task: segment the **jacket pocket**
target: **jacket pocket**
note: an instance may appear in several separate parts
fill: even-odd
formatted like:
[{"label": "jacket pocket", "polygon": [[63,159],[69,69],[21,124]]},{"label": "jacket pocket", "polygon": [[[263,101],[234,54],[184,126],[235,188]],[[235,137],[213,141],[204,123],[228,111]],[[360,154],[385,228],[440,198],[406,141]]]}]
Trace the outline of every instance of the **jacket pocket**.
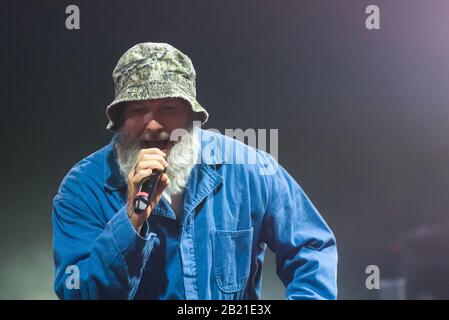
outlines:
[{"label": "jacket pocket", "polygon": [[211,231],[213,255],[213,265],[216,281],[221,291],[228,293],[235,292],[244,289],[250,272],[253,228],[246,230],[231,231],[217,230]]}]

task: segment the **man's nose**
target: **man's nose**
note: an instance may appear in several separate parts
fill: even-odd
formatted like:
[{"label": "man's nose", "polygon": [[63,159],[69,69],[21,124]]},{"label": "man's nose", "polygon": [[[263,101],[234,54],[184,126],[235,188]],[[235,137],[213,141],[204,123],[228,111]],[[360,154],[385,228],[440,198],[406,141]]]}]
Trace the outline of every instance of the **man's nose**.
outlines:
[{"label": "man's nose", "polygon": [[154,131],[162,129],[163,127],[159,121],[158,121],[153,112],[147,112],[149,113],[145,114],[145,119],[146,129],[152,131]]}]

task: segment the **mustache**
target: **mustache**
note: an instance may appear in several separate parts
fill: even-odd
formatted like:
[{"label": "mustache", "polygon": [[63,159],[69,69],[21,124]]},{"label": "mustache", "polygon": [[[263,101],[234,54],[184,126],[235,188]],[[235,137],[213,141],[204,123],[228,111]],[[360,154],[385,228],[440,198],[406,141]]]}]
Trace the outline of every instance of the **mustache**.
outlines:
[{"label": "mustache", "polygon": [[168,140],[170,139],[170,135],[169,133],[165,131],[161,131],[155,132],[147,131],[137,140],[142,141],[161,141]]},{"label": "mustache", "polygon": [[167,146],[170,141],[170,134],[164,131],[159,131],[155,132],[147,131],[142,135],[138,138],[136,139],[136,143],[140,149],[152,147],[157,147],[161,149],[162,149]]}]

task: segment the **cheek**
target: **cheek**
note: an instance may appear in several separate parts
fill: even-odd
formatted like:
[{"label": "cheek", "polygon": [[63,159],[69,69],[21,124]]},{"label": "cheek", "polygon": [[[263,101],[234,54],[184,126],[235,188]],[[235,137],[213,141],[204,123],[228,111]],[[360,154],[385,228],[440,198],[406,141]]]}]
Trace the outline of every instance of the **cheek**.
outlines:
[{"label": "cheek", "polygon": [[137,118],[129,118],[124,121],[123,128],[124,131],[133,138],[140,136],[141,132],[144,131],[145,127],[144,121],[142,119],[135,117]]},{"label": "cheek", "polygon": [[177,119],[173,121],[170,121],[165,127],[165,131],[170,132],[177,129],[187,129],[188,127],[188,121],[185,120],[187,119]]},{"label": "cheek", "polygon": [[181,128],[186,129],[190,127],[192,119],[191,120],[190,114],[186,113],[183,113],[177,117],[173,123],[173,127],[176,128]]}]

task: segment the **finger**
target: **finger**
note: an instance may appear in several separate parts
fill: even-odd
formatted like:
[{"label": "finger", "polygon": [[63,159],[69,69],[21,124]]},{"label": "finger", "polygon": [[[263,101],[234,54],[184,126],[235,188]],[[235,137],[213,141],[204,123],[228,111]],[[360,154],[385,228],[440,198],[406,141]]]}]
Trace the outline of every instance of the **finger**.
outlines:
[{"label": "finger", "polygon": [[157,188],[146,212],[147,216],[151,215],[152,208],[156,207],[157,203],[158,204],[162,197],[163,192],[170,182],[168,176],[164,173],[159,180]]},{"label": "finger", "polygon": [[161,181],[163,181],[164,182],[169,180],[168,175],[165,173],[163,173],[161,177]]},{"label": "finger", "polygon": [[132,169],[128,174],[128,181],[132,181],[135,174],[135,169]]},{"label": "finger", "polygon": [[158,154],[164,157],[166,157],[166,154],[161,150],[157,148],[150,148],[146,149],[141,149],[139,153],[139,156],[143,156],[145,154]]},{"label": "finger", "polygon": [[156,160],[162,163],[166,168],[169,165],[164,156],[163,156],[159,154],[144,154],[141,160],[141,161]]},{"label": "finger", "polygon": [[142,161],[138,163],[136,167],[136,171],[144,170],[149,169],[158,170],[162,172],[165,171],[165,168],[163,164],[155,160],[150,160],[148,161]]},{"label": "finger", "polygon": [[165,173],[161,178],[159,182],[155,193],[158,194],[162,194],[163,192],[168,186],[170,182],[168,177]]},{"label": "finger", "polygon": [[164,188],[164,189],[169,185],[170,181],[167,174],[164,173],[161,177],[160,182],[160,183]]},{"label": "finger", "polygon": [[169,184],[169,180],[167,175],[165,174],[163,174],[159,180],[158,184],[155,191],[154,198],[155,200],[159,195],[163,195],[162,194],[165,189]]},{"label": "finger", "polygon": [[133,184],[136,185],[140,184],[142,181],[144,179],[150,176],[152,172],[152,169],[143,169],[145,170],[141,170],[137,171],[132,180]]}]

